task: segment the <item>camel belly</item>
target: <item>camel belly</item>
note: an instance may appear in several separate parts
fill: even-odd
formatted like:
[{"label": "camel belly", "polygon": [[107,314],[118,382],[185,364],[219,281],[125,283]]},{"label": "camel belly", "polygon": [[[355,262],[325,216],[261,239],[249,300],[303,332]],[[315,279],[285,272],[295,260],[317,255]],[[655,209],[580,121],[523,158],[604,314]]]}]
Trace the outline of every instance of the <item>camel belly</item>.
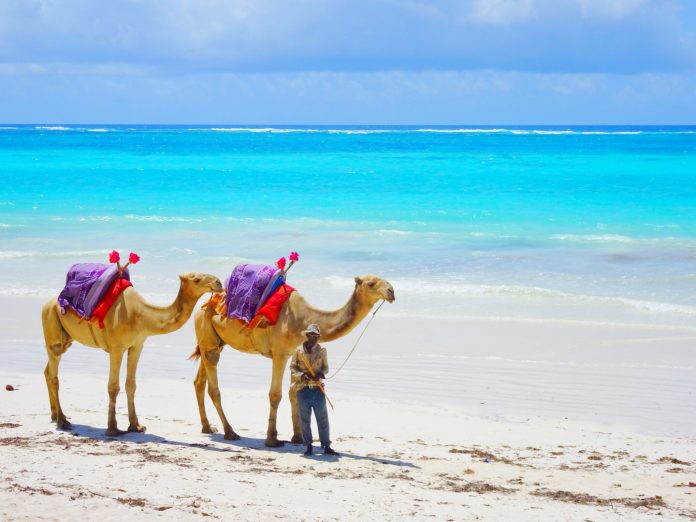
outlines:
[{"label": "camel belly", "polygon": [[239,321],[214,317],[213,322],[215,331],[223,342],[232,348],[236,350],[244,353],[261,355],[267,357],[272,357],[270,346],[262,329],[248,329],[245,324]]},{"label": "camel belly", "polygon": [[100,348],[108,351],[106,340],[104,334],[104,330],[99,328],[98,325],[90,324],[69,312],[60,316],[61,324],[70,337],[75,341],[85,346],[95,348]]}]

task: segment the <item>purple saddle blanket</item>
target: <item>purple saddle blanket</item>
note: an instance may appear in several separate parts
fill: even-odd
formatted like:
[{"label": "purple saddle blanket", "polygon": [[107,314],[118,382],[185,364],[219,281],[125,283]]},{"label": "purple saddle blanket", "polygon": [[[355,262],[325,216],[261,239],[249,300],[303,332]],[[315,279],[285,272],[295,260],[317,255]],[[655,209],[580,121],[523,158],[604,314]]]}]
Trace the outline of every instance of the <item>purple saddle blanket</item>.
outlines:
[{"label": "purple saddle blanket", "polygon": [[[63,315],[67,307],[71,308],[81,316],[89,319],[105,293],[118,277],[118,271],[116,266],[102,263],[78,263],[71,266],[66,277],[66,283],[57,300]],[[125,270],[121,276],[130,281],[129,271]]]},{"label": "purple saddle blanket", "polygon": [[284,279],[282,271],[271,265],[241,264],[234,268],[226,283],[226,297],[227,317],[239,319],[249,323],[259,309],[275,288],[282,284]]}]

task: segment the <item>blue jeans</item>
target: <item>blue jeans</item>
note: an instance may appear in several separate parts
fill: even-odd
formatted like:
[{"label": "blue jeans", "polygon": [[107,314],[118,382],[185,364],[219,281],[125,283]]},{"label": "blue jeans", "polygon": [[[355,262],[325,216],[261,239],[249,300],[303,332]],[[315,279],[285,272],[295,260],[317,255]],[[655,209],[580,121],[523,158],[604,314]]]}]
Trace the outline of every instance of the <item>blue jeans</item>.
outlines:
[{"label": "blue jeans", "polygon": [[328,414],[326,404],[326,399],[321,390],[317,387],[312,388],[306,387],[301,390],[297,394],[303,441],[305,445],[311,444],[313,439],[311,428],[311,412],[313,408],[317,423],[321,445],[324,447],[330,447]]}]

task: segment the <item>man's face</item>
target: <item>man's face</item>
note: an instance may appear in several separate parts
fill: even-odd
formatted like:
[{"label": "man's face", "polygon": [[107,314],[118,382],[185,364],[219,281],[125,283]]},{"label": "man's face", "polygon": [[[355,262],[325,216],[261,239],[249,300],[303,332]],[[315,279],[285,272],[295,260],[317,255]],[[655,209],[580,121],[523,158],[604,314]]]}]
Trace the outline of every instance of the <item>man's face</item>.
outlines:
[{"label": "man's face", "polygon": [[310,346],[312,346],[317,343],[318,340],[320,336],[318,334],[312,333],[308,333],[307,335],[307,339]]}]

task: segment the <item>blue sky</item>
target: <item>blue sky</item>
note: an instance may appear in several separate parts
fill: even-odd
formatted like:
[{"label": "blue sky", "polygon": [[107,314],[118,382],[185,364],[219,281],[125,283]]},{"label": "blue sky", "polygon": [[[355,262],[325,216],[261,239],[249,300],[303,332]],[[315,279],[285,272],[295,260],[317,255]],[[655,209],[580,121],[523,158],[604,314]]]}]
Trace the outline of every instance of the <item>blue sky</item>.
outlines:
[{"label": "blue sky", "polygon": [[0,122],[91,123],[412,124],[696,124],[696,1],[689,0],[115,0],[0,0]]}]

